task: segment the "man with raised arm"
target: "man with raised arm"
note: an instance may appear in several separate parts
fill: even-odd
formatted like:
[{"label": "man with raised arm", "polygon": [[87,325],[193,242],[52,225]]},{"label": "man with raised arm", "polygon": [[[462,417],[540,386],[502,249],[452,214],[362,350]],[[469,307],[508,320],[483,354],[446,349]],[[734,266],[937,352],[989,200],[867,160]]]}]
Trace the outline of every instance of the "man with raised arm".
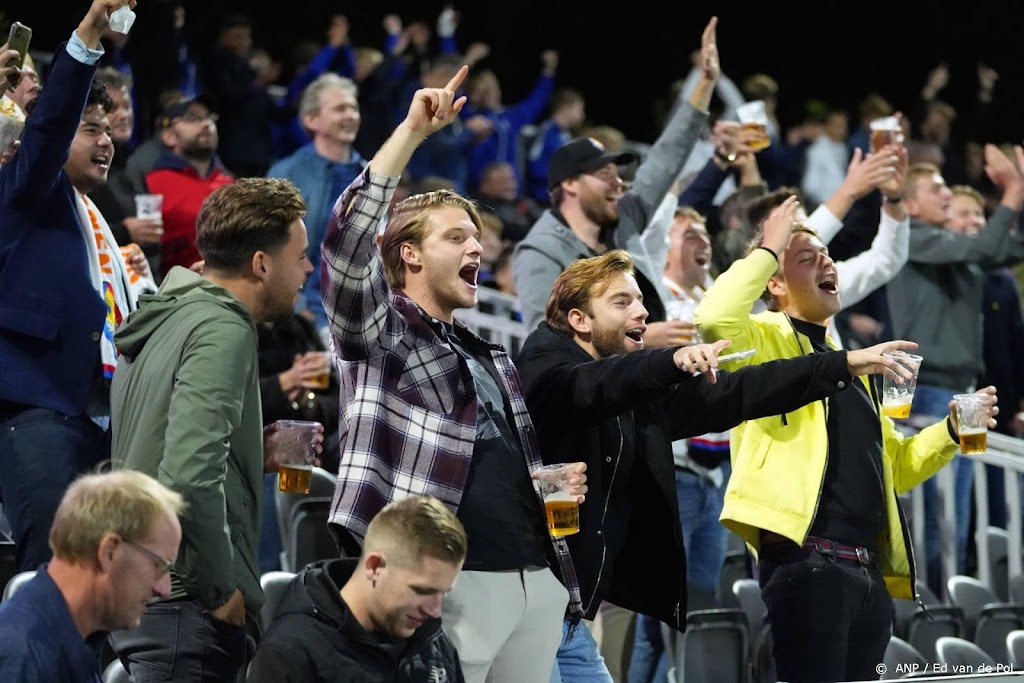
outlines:
[{"label": "man with raised arm", "polygon": [[[577,618],[582,615],[579,592],[566,541],[551,539],[546,532],[541,494],[531,475],[542,463],[516,371],[503,349],[480,338],[455,320],[454,310],[475,306],[481,248],[478,239],[482,224],[474,204],[454,192],[442,191],[413,196],[394,207],[378,248],[377,230],[402,173],[418,144],[456,119],[466,100],[455,95],[468,70],[465,66],[443,87],[417,90],[406,117],[363,172],[337,199],[322,250],[324,307],[329,320],[341,383],[340,468],[329,521],[343,549],[354,554],[371,520],[387,503],[413,495],[431,495],[442,501],[464,525],[468,539],[465,568],[443,605],[442,622],[459,654],[466,681],[546,681],[550,677],[566,609]],[[574,496],[586,493],[583,463],[576,468]]]},{"label": "man with raised arm", "polygon": [[[881,412],[878,393],[873,382],[852,381],[842,392],[782,415],[747,421],[733,430],[731,441],[733,472],[726,493],[721,521],[746,541],[759,558],[760,581],[772,630],[778,678],[791,682],[863,680],[876,677],[891,632],[892,598],[915,598],[915,567],[909,531],[896,496],[912,488],[949,463],[957,451],[958,427],[949,402],[950,416],[906,439]],[[697,308],[695,320],[707,340],[730,339],[737,350],[754,349],[755,355],[741,365],[831,351],[835,347],[826,334],[827,321],[841,309],[836,267],[815,232],[794,221],[800,204],[791,196],[769,214],[755,249],[718,278]],[[987,399],[989,415],[997,414],[995,388],[980,390]],[[751,316],[751,306],[763,294],[771,310]]]}]

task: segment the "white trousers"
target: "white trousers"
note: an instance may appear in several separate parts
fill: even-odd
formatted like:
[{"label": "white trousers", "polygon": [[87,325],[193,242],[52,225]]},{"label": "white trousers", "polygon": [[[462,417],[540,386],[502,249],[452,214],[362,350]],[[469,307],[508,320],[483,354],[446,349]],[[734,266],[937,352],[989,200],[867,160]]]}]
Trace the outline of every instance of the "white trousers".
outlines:
[{"label": "white trousers", "polygon": [[500,572],[462,571],[453,589],[444,599],[442,611],[443,628],[457,649],[466,683],[545,683],[549,681],[562,634],[562,625],[568,601],[568,592],[551,571],[547,568],[541,570]]}]

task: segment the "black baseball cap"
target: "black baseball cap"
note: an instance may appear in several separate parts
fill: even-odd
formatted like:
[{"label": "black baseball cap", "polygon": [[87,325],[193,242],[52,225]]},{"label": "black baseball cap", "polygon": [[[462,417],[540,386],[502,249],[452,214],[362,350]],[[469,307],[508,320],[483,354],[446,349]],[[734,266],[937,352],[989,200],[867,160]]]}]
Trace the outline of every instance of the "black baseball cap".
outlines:
[{"label": "black baseball cap", "polygon": [[548,173],[548,188],[552,189],[560,185],[563,180],[585,173],[599,169],[611,163],[621,166],[638,161],[639,157],[636,153],[629,151],[614,153],[607,153],[602,144],[593,138],[579,138],[571,141],[555,151],[549,162]]},{"label": "black baseball cap", "polygon": [[161,128],[167,128],[178,118],[186,114],[192,105],[197,104],[202,106],[212,113],[211,103],[207,97],[202,95],[195,97],[178,99],[173,101],[166,106],[161,114],[159,122]]}]

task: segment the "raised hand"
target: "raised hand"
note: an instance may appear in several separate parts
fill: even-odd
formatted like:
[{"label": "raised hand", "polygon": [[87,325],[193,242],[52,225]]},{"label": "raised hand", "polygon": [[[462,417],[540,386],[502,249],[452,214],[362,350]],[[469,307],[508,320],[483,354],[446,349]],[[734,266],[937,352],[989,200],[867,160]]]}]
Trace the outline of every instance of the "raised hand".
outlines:
[{"label": "raised hand", "polygon": [[2,94],[8,89],[13,89],[21,78],[21,72],[17,65],[20,58],[20,52],[8,48],[8,43],[4,43],[0,48],[0,94]]},{"label": "raised hand", "polygon": [[718,21],[717,17],[712,17],[706,27],[702,35],[699,65],[702,71],[704,78],[711,81],[717,81],[721,73],[717,43],[717,35],[716,30]]},{"label": "raised hand", "polygon": [[796,212],[800,206],[796,196],[792,195],[770,213],[763,226],[763,236],[762,245],[771,250],[780,257],[788,246],[794,225]]},{"label": "raised hand", "polygon": [[879,190],[887,197],[895,198],[903,195],[909,164],[909,158],[907,148],[902,144],[887,145],[879,154],[895,156],[895,162],[892,166],[892,174],[878,185]]},{"label": "raised hand", "polygon": [[879,186],[892,178],[895,173],[895,167],[898,160],[888,147],[874,154],[862,155],[861,150],[856,148],[849,163],[847,173],[841,187],[847,193],[855,200],[860,199]]},{"label": "raised hand", "polygon": [[137,5],[136,0],[93,0],[89,10],[81,22],[76,32],[78,36],[90,49],[94,49],[98,46],[103,32],[109,25],[109,17],[111,13],[126,5],[133,9]]},{"label": "raised hand", "polygon": [[468,74],[468,67],[464,65],[444,88],[424,88],[416,91],[403,125],[415,132],[426,137],[452,123],[462,109],[468,99],[464,96],[456,98],[456,93]]}]

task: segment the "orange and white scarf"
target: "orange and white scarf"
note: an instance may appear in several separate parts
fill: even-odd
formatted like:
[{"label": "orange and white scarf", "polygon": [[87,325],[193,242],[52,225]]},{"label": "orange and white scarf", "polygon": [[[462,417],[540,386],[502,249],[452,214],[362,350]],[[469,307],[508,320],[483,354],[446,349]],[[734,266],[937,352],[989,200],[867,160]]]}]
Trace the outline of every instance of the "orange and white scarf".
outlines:
[{"label": "orange and white scarf", "polygon": [[107,305],[107,314],[100,343],[100,351],[104,377],[108,379],[112,378],[119,354],[114,344],[114,333],[117,327],[130,312],[136,309],[139,295],[157,290],[153,280],[137,272],[127,261],[130,251],[130,247],[119,247],[101,213],[87,197],[76,191],[76,203],[88,251],[88,259],[92,284]]}]

